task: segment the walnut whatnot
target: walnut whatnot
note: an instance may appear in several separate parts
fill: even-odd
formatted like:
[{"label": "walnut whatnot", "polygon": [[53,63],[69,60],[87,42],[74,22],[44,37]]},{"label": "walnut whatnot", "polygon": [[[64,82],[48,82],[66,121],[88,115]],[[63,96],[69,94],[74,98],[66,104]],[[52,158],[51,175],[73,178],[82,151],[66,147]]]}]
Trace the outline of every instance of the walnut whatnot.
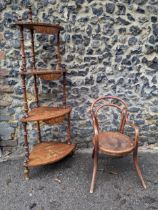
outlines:
[{"label": "walnut whatnot", "polygon": [[[24,101],[24,108],[25,114],[20,120],[23,125],[24,133],[24,146],[25,150],[24,171],[25,178],[28,179],[29,177],[29,168],[32,167],[49,164],[56,162],[73,153],[75,149],[76,145],[71,143],[71,136],[70,119],[70,115],[72,108],[67,106],[66,99],[67,99],[66,92],[66,70],[62,68],[61,64],[60,45],[60,32],[63,28],[59,25],[55,25],[43,23],[37,23],[32,21],[32,11],[29,5],[29,22],[23,22],[20,18],[15,25],[20,29],[20,33],[21,53],[22,61],[20,69],[20,73],[22,82],[23,95]],[[35,56],[36,54],[35,49],[34,34],[36,33],[53,34],[57,37],[56,50],[56,68],[53,70],[45,69],[41,69],[36,67],[36,60]],[[62,78],[63,76],[63,105],[60,107],[55,107],[41,106],[40,104],[38,90],[38,78],[48,81],[55,80]],[[65,119],[67,122],[67,140],[62,139],[62,142],[64,141],[64,143],[57,142],[42,142],[41,130],[40,126],[40,122],[43,122],[49,125],[59,124],[64,122]],[[36,107],[31,110],[29,109],[27,96],[26,85],[27,75],[33,76],[34,82],[34,87],[35,101]],[[24,29],[29,29],[31,40],[31,50],[32,64],[31,68],[27,69],[26,66],[26,60],[24,38]],[[29,148],[27,126],[27,124],[31,122],[37,122],[37,138],[38,144],[34,145],[30,152]]]}]

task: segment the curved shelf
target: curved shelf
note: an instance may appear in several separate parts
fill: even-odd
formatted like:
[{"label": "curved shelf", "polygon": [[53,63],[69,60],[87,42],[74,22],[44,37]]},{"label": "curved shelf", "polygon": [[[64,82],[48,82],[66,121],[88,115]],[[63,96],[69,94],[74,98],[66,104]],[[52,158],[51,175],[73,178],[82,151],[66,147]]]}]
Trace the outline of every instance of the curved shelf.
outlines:
[{"label": "curved shelf", "polygon": [[61,108],[63,107],[37,107],[39,108],[35,108],[28,112],[28,117],[24,117],[19,121],[24,122],[28,122],[39,121],[43,121],[49,124],[52,124],[59,123],[58,120],[58,118],[60,122],[62,117],[62,121],[63,121],[66,114],[70,113],[72,109],[70,108],[72,107]]},{"label": "curved shelf", "polygon": [[56,25],[44,23],[36,22],[24,22],[20,21],[15,24],[14,25],[18,26],[22,26],[27,29],[31,29],[36,31],[38,33],[55,34],[59,33],[60,30],[64,30],[62,29],[64,28],[59,25]]},{"label": "curved shelf", "polygon": [[39,77],[44,80],[56,80],[60,78],[63,74],[65,71],[64,69],[60,70],[62,69],[58,70],[54,70],[40,69],[29,69],[26,71],[21,71],[20,74],[23,75],[35,75]]},{"label": "curved shelf", "polygon": [[73,152],[76,146],[76,144],[59,143],[55,142],[43,142],[34,146],[29,156],[29,158],[28,167],[32,167],[44,165],[54,163],[62,159],[67,156]]}]

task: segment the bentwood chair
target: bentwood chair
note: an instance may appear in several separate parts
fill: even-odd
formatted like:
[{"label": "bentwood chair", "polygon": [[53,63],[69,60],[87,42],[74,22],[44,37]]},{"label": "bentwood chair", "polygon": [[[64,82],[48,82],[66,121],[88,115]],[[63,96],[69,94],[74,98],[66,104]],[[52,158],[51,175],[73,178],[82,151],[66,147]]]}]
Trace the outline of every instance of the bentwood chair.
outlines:
[{"label": "bentwood chair", "polygon": [[[137,126],[133,123],[128,121],[128,108],[126,103],[121,99],[117,97],[111,96],[104,96],[106,97],[101,97],[95,100],[92,104],[90,109],[93,125],[94,130],[93,145],[93,151],[92,155],[93,161],[93,171],[91,184],[90,189],[90,193],[93,193],[94,188],[96,180],[96,175],[98,163],[98,158],[99,152],[112,156],[120,157],[128,155],[129,153],[133,153],[133,159],[136,170],[142,184],[145,189],[146,189],[146,185],[142,176],[138,163],[137,153],[138,147],[139,131]],[[119,117],[115,115],[116,120],[118,118],[120,122],[118,131],[112,131],[110,127],[110,131],[102,131],[101,126],[101,122],[104,122],[102,118],[107,116],[103,114],[103,111],[107,111],[107,115],[110,111],[111,110],[116,111],[115,108],[119,111],[120,119]],[[131,126],[134,130],[134,139],[133,139],[124,133],[124,130],[126,125]]]}]

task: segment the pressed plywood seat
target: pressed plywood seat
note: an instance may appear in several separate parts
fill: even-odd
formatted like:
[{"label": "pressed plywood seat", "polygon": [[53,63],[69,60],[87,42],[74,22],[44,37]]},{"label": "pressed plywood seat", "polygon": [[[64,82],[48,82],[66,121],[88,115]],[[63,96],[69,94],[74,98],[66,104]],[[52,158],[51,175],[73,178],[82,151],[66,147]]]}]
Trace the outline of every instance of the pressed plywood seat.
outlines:
[{"label": "pressed plywood seat", "polygon": [[[137,154],[138,146],[139,131],[137,126],[136,126],[132,123],[128,121],[128,115],[127,104],[121,99],[117,97],[111,96],[104,96],[106,97],[101,97],[95,100],[92,104],[90,109],[92,118],[94,131],[93,144],[93,151],[92,155],[93,161],[93,171],[91,184],[90,189],[90,193],[93,193],[94,187],[96,180],[96,176],[98,161],[99,152],[101,152],[111,156],[123,156],[127,155],[132,152],[133,152],[133,159],[136,170],[139,177],[144,188],[146,188],[146,186],[139,167],[138,162]],[[111,131],[113,130],[107,131],[102,131],[100,127],[101,127],[99,122],[99,113],[101,113],[101,122],[103,122],[103,118],[104,114],[103,111],[109,112],[110,114],[109,108],[116,108],[120,113],[120,124],[119,129],[117,132]],[[126,134],[125,135],[124,131],[126,125],[131,126],[134,130],[134,139]],[[108,113],[105,113],[105,117],[106,115]],[[103,109],[106,108],[105,110]]]},{"label": "pressed plywood seat", "polygon": [[98,137],[99,147],[101,151],[107,153],[105,154],[111,155],[122,156],[122,154],[125,154],[131,152],[133,150],[134,146],[132,142],[129,137],[121,133],[117,132],[102,132],[98,134]]}]

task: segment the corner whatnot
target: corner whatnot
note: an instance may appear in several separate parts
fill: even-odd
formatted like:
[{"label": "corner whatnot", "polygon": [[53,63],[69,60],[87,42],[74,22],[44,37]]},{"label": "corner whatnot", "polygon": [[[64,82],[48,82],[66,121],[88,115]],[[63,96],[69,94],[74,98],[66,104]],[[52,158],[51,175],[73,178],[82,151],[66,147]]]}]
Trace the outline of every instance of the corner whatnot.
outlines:
[{"label": "corner whatnot", "polygon": [[[50,164],[56,162],[73,153],[75,149],[76,145],[71,143],[70,134],[71,130],[70,125],[70,119],[71,107],[67,106],[66,101],[66,70],[62,68],[61,64],[60,47],[60,37],[59,39],[60,32],[63,28],[59,25],[55,25],[43,23],[35,22],[32,21],[32,13],[31,6],[29,6],[29,22],[23,22],[20,18],[15,25],[19,27],[20,31],[21,54],[22,60],[20,71],[23,92],[25,116],[19,120],[22,122],[24,130],[24,146],[25,150],[24,171],[25,178],[28,179],[29,177],[29,168],[43,165]],[[57,38],[56,55],[57,61],[56,68],[52,70],[42,69],[36,68],[35,54],[34,37],[34,33],[54,34]],[[40,106],[39,99],[38,90],[38,86],[37,82],[38,78],[47,81],[57,80],[63,76],[63,103],[62,107],[56,107]],[[67,129],[67,138],[66,142],[58,142],[48,141],[42,142],[40,122],[44,122],[47,124],[52,125],[62,123],[66,119],[68,124]],[[30,110],[28,106],[28,101],[26,87],[26,79],[28,75],[31,75],[34,79],[35,100],[36,104],[36,108]],[[26,58],[24,40],[24,29],[29,29],[31,36],[31,40],[32,68],[27,70],[26,63]],[[38,142],[33,148],[31,152],[29,149],[28,136],[27,128],[27,124],[35,121],[37,122]]]}]

